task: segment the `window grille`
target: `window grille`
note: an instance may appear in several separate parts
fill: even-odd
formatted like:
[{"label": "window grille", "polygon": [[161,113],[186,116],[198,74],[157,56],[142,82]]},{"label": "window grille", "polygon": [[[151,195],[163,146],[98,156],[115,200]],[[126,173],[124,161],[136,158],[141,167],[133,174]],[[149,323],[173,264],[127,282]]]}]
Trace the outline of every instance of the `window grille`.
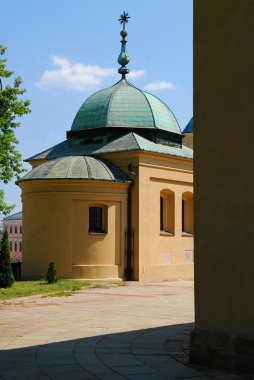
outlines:
[{"label": "window grille", "polygon": [[103,229],[103,208],[101,207],[89,207],[89,231],[92,232],[104,232]]}]

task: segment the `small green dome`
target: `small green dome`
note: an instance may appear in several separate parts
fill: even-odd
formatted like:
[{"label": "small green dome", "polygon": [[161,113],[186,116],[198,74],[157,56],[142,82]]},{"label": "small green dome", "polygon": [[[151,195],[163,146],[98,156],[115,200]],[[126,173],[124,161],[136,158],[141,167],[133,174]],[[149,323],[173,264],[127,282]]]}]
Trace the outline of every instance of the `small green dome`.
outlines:
[{"label": "small green dome", "polygon": [[102,90],[92,95],[83,103],[76,116],[73,122],[71,130],[75,131],[93,129],[104,127],[148,128],[152,128],[159,129],[179,134],[182,134],[179,125],[175,117],[168,107],[160,100],[156,97],[135,87],[125,79],[121,79],[120,81],[111,87]]},{"label": "small green dome", "polygon": [[126,182],[131,182],[130,178],[115,165],[109,162],[89,156],[70,156],[66,157],[62,157],[53,159],[38,166],[25,175],[19,182],[38,180],[54,180],[58,179],[67,180],[73,179],[80,180],[94,180],[103,181]]}]

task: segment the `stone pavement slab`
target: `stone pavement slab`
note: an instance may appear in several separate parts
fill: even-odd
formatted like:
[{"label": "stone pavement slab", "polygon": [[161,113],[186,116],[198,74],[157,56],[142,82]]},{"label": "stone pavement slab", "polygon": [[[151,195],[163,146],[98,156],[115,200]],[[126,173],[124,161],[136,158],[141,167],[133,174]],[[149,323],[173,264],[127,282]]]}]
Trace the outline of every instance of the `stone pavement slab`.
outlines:
[{"label": "stone pavement slab", "polygon": [[210,369],[188,366],[189,334],[193,326],[194,315],[193,281],[172,281],[168,282],[140,283],[131,282],[125,287],[117,287],[105,289],[82,290],[71,297],[42,298],[38,296],[24,297],[22,304],[17,302],[12,305],[0,305],[0,380],[99,380],[170,380],[180,379],[203,380],[207,379],[222,380],[238,380],[251,378]]}]

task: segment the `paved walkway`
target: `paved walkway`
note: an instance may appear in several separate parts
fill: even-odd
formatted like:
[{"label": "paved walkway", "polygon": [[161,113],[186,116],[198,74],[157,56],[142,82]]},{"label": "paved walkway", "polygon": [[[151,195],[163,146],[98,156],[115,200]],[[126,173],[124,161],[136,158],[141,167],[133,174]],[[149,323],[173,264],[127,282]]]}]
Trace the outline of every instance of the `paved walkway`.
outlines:
[{"label": "paved walkway", "polygon": [[149,283],[142,284],[133,282],[125,287],[115,287],[107,289],[98,289],[84,290],[71,297],[45,298],[38,296],[28,297],[21,303],[20,299],[12,300],[10,305],[0,306],[0,380],[16,379],[21,380],[124,380],[159,380],[182,379],[202,380],[208,379],[232,380],[245,378],[234,374],[228,374],[221,371],[211,371],[187,365],[188,345],[188,335],[194,319],[193,302],[193,282],[189,281]]}]

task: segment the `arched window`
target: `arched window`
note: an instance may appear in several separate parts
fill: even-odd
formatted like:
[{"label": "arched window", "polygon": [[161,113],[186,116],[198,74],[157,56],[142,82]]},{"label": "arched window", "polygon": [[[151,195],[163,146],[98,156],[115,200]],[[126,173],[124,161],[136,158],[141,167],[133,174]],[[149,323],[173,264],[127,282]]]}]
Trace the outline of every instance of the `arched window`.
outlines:
[{"label": "arched window", "polygon": [[194,230],[193,219],[193,194],[190,192],[186,192],[182,194],[182,232],[185,233],[189,234],[193,234]]},{"label": "arched window", "polygon": [[96,233],[106,233],[107,231],[107,208],[106,206],[96,205],[92,205],[94,206],[89,206],[89,232]]},{"label": "arched window", "polygon": [[167,189],[160,191],[160,230],[161,232],[174,234],[175,230],[175,196],[174,192],[168,189]]}]

